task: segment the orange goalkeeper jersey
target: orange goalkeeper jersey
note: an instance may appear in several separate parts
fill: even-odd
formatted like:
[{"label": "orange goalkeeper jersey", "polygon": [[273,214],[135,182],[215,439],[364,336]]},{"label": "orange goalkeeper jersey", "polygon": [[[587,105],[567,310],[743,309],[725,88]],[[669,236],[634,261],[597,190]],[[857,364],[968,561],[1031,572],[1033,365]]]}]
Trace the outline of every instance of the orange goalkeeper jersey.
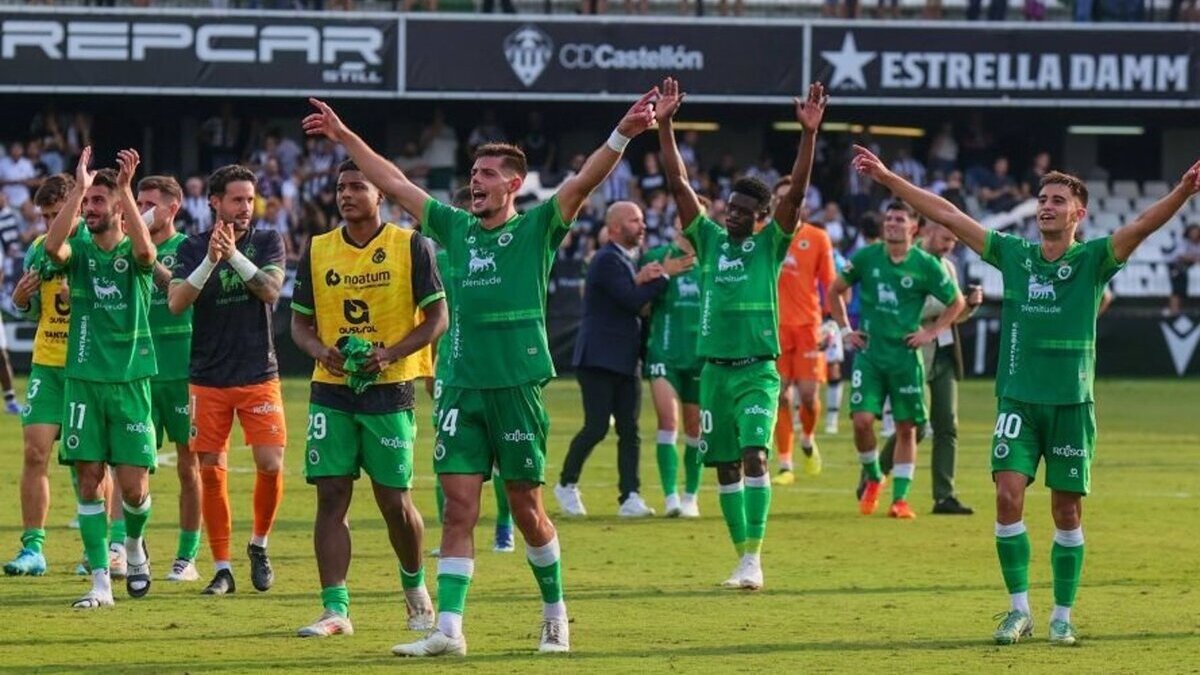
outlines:
[{"label": "orange goalkeeper jersey", "polygon": [[821,323],[824,303],[820,293],[831,285],[836,275],[832,254],[832,245],[829,236],[822,228],[803,222],[797,229],[788,250],[778,278],[778,294],[780,318],[780,325],[813,325]]}]

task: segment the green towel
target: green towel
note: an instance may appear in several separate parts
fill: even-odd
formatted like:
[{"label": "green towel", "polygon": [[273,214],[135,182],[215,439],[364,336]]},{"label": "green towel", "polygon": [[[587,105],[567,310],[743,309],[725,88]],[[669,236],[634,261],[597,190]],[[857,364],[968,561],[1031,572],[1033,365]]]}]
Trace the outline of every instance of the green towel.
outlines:
[{"label": "green towel", "polygon": [[347,384],[355,394],[360,394],[377,380],[381,373],[377,371],[373,373],[364,373],[363,369],[374,348],[371,343],[357,336],[349,336],[340,347],[340,351],[345,358],[343,369],[347,375]]}]

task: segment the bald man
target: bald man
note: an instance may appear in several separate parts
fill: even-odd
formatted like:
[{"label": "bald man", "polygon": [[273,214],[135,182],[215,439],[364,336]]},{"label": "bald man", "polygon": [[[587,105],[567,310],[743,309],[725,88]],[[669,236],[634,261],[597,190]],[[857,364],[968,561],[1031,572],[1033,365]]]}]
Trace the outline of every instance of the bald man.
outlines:
[{"label": "bald man", "polygon": [[639,494],[639,464],[640,442],[638,426],[641,393],[638,365],[641,342],[643,309],[666,289],[670,276],[691,269],[692,257],[672,258],[638,267],[645,227],[642,211],[635,203],[622,201],[613,203],[606,213],[607,244],[598,250],[590,263],[585,283],[584,311],[572,361],[581,387],[584,411],[584,426],[571,442],[555,494],[564,515],[581,517],[587,514],[577,485],[584,465],[593,448],[607,436],[610,418],[614,419],[618,438],[619,503],[618,516],[641,517],[655,515]]}]

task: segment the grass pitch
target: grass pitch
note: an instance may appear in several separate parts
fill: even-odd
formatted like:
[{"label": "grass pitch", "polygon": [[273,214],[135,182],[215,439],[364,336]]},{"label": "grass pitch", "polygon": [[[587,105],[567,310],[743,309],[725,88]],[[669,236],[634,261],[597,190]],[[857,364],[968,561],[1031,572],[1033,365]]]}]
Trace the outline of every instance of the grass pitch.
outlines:
[{"label": "grass pitch", "polygon": [[[1003,648],[991,645],[992,615],[1008,607],[995,556],[987,447],[995,416],[989,382],[968,382],[962,390],[958,479],[961,498],[978,510],[973,517],[931,516],[926,456],[921,456],[912,501],[920,516],[914,523],[858,516],[852,492],[858,470],[848,434],[817,438],[825,458],[825,473],[775,490],[764,555],[766,590],[752,594],[716,588],[737,562],[718,511],[713,473],[706,473],[699,520],[617,521],[614,434],[597,449],[583,477],[584,498],[592,516],[585,521],[559,520],[574,652],[565,658],[535,655],[541,604],[523,555],[490,552],[493,507],[489,488],[476,540],[479,552],[465,620],[471,654],[465,662],[403,661],[389,654],[391,645],[418,637],[403,629],[404,613],[394,555],[365,483],[352,510],[354,557],[349,583],[356,635],[323,640],[295,638],[294,631],[321,613],[311,542],[315,492],[302,481],[300,454],[306,421],[307,382],[290,380],[285,389],[290,436],[285,499],[270,545],[278,581],[267,595],[253,592],[241,543],[249,536],[253,474],[248,449],[231,454],[237,596],[200,597],[201,585],[162,582],[176,545],[176,483],[172,468],[163,466],[151,482],[156,502],[148,536],[156,581],[150,596],[135,602],[118,587],[116,609],[77,613],[68,605],[86,589],[86,581],[69,575],[82,550],[77,533],[65,527],[74,510],[66,470],[55,466],[46,551],[51,571],[43,578],[0,578],[0,671],[243,672],[273,669],[343,672],[403,667],[433,672],[463,667],[476,672],[756,672],[906,671],[911,672],[1195,672],[1200,646],[1200,592],[1193,566],[1200,557],[1197,508],[1200,493],[1200,429],[1196,421],[1200,384],[1182,381],[1102,381],[1097,385],[1100,437],[1092,494],[1085,502],[1087,557],[1075,617],[1083,643],[1075,649],[1050,648],[1045,641],[1051,603],[1049,552],[1053,532],[1048,493],[1039,483],[1029,490],[1026,519],[1034,546],[1031,573],[1035,634],[1029,642]],[[6,560],[19,547],[20,422],[0,418],[0,542]],[[559,380],[546,391],[552,419],[551,481],[581,420],[578,390],[571,380]],[[647,399],[643,405],[643,495],[662,511],[652,446],[654,419]],[[438,545],[431,477],[427,469],[418,476],[416,494],[427,524],[426,549]],[[431,433],[424,427],[418,442],[418,468],[430,466]],[[200,566],[206,581],[212,571],[206,542],[202,544]],[[430,406],[422,397],[418,417],[427,420]]]}]

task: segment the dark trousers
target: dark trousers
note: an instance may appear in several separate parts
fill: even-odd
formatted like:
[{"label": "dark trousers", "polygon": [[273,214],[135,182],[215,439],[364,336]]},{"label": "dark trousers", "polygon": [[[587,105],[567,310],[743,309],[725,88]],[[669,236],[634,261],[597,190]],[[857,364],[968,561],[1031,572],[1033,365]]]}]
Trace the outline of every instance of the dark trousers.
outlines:
[{"label": "dark trousers", "polygon": [[634,375],[625,375],[602,369],[581,367],[576,374],[581,388],[584,412],[584,425],[571,442],[559,481],[564,485],[578,483],[584,465],[595,446],[605,438],[609,429],[610,417],[614,418],[618,439],[618,463],[620,502],[632,492],[637,492],[640,486],[639,469],[640,441],[638,427],[641,388],[639,379]]},{"label": "dark trousers", "polygon": [[[955,479],[958,442],[957,435],[957,382],[955,374],[953,346],[944,346],[937,349],[927,377],[930,393],[930,409],[929,419],[933,434],[931,459],[932,479],[932,493],[935,503],[955,495]],[[881,453],[880,462],[886,473],[891,470],[896,439],[894,435],[889,437]],[[924,438],[924,426],[918,428],[918,442]]]}]

